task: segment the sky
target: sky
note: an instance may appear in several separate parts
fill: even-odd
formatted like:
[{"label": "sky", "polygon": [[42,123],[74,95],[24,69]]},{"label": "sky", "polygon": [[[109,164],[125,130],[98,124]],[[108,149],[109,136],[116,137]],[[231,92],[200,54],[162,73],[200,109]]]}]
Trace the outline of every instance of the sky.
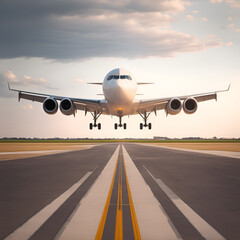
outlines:
[{"label": "sky", "polygon": [[[21,0],[0,0],[0,9],[0,137],[35,137],[46,138],[50,137],[91,138],[150,138],[154,136],[181,137],[210,137],[240,138],[240,133],[240,10],[240,0],[195,0],[191,1],[173,0],[121,0],[117,1],[105,0],[43,0],[39,1]],[[102,130],[94,129],[89,131],[89,124],[92,120],[91,114],[86,115],[79,110],[75,117],[62,115],[59,110],[55,115],[48,115],[43,111],[42,104],[24,100],[18,101],[17,93],[8,92],[7,81],[12,88],[61,96],[97,99],[101,99],[102,87],[97,85],[88,85],[89,82],[102,82],[106,74],[113,69],[118,67],[127,68],[139,82],[154,82],[154,85],[138,86],[139,99],[170,97],[209,92],[226,89],[231,82],[230,92],[218,93],[218,99],[200,103],[196,114],[188,115],[183,112],[174,116],[166,115],[164,110],[150,115],[149,120],[152,124],[152,130],[140,130],[139,125],[142,120],[139,115],[122,118],[127,124],[127,130],[114,130],[114,123],[119,121],[117,117],[102,116],[98,119],[102,124]]]}]

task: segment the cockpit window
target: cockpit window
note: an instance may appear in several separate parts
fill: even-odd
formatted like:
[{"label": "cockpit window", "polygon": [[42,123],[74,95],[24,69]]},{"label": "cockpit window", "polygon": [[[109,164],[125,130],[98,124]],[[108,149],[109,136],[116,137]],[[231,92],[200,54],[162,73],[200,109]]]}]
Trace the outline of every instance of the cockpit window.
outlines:
[{"label": "cockpit window", "polygon": [[127,75],[121,75],[120,77],[121,79],[125,79],[132,80],[131,76]]},{"label": "cockpit window", "polygon": [[106,79],[108,80],[115,79],[119,79],[119,75],[111,75]]},{"label": "cockpit window", "polygon": [[132,80],[131,76],[127,75],[119,75],[121,76],[117,75],[110,75],[107,79],[108,81],[113,79],[117,79],[116,80],[120,78],[121,79],[125,79]]}]

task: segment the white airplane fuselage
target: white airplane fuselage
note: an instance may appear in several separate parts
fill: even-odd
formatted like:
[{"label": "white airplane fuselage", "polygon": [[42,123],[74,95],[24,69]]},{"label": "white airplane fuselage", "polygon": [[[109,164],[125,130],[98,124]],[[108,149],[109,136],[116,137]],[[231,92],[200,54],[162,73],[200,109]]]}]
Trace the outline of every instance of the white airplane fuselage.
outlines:
[{"label": "white airplane fuselage", "polygon": [[132,104],[136,95],[137,87],[137,83],[135,79],[130,72],[126,70],[121,68],[117,68],[109,72],[104,79],[102,87],[103,87],[103,93],[105,97],[107,107],[110,115],[121,116],[132,114],[134,113],[133,105]]}]

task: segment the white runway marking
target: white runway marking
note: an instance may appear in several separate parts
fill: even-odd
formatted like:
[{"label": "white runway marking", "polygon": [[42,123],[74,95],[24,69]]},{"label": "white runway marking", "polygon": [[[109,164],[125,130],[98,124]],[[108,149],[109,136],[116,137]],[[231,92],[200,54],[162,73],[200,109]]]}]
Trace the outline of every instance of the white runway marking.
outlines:
[{"label": "white runway marking", "polygon": [[153,194],[150,188],[144,180],[140,173],[133,162],[123,145],[123,152],[126,168],[127,175],[132,195],[133,202],[142,239],[161,240],[170,240],[179,239],[180,237],[176,230],[171,223],[171,222],[158,201]]},{"label": "white runway marking", "polygon": [[42,150],[40,151],[27,151],[11,152],[0,152],[0,155],[14,155],[18,154],[16,155],[27,154],[42,154],[57,153],[61,153],[66,152],[73,151],[75,150]]},{"label": "white runway marking", "polygon": [[199,150],[187,149],[179,148],[175,148],[164,146],[153,145],[153,144],[151,145],[147,144],[143,144],[141,145],[148,146],[153,146],[155,147],[169,149],[181,151],[193,152],[197,153],[208,154],[212,155],[225,157],[236,158],[240,159],[240,152],[228,151],[223,151],[207,150]]},{"label": "white runway marking", "polygon": [[28,239],[41,227],[44,222],[46,222],[49,217],[67,200],[81,185],[89,176],[92,172],[88,172],[76,183],[66,191],[44,208],[36,214],[20,227],[17,229],[11,234],[4,239],[7,240],[24,240]]},{"label": "white runway marking", "polygon": [[120,147],[118,146],[112,157],[110,159],[100,175],[92,186],[89,191],[81,201],[79,205],[68,221],[68,224],[66,224],[65,229],[61,230],[63,234],[57,234],[60,235],[59,239],[64,240],[62,239],[70,240],[68,239],[75,240],[95,239],[95,238],[99,224],[104,208],[110,187],[116,164],[118,157]]},{"label": "white runway marking", "polygon": [[205,239],[210,240],[224,240],[225,238],[211,226],[202,218],[192,209],[182,200],[169,188],[168,187],[162,180],[154,178],[154,176],[150,173],[146,167],[144,167],[151,176],[159,186],[166,194],[170,199],[183,214],[189,221]]},{"label": "white runway marking", "polygon": [[57,150],[58,149],[54,150],[44,150],[28,151],[21,151],[5,152],[0,152],[0,155],[17,155],[26,154],[24,155],[31,154],[48,154],[61,153],[75,151],[89,149],[96,146],[97,145],[72,145],[73,149]]}]

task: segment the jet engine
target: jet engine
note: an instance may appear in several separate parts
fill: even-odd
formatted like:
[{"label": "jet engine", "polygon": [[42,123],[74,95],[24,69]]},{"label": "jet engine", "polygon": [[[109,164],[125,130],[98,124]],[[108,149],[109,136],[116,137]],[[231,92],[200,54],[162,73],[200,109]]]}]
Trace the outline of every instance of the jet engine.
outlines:
[{"label": "jet engine", "polygon": [[74,103],[68,98],[65,98],[61,100],[60,104],[60,108],[61,112],[65,115],[70,115],[75,114],[75,109],[76,111]]},{"label": "jet engine", "polygon": [[55,114],[57,112],[58,108],[58,104],[56,100],[53,98],[49,97],[45,99],[43,103],[43,107],[44,111],[48,114]]},{"label": "jet engine", "polygon": [[168,114],[172,115],[176,115],[177,114],[181,111],[182,107],[182,103],[181,103],[180,99],[176,98],[172,98],[168,103],[167,105],[167,109],[166,109]]},{"label": "jet engine", "polygon": [[183,103],[183,109],[186,114],[192,114],[196,112],[198,106],[197,101],[193,98],[187,98]]}]

